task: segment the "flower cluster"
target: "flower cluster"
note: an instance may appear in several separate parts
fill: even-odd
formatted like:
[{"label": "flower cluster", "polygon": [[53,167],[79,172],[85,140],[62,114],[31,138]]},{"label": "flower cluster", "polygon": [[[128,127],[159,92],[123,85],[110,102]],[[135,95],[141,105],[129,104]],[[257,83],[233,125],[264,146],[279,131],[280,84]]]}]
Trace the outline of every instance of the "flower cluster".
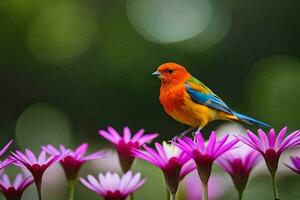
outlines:
[{"label": "flower cluster", "polygon": [[[280,158],[283,152],[292,147],[300,147],[300,131],[298,130],[284,137],[288,128],[283,128],[276,137],[274,128],[267,133],[259,128],[257,137],[252,131],[247,131],[247,135],[240,135],[230,139],[229,134],[217,140],[217,133],[212,131],[207,142],[201,132],[196,133],[194,138],[185,137],[177,138],[170,143],[164,142],[155,142],[153,147],[146,145],[159,135],[155,133],[145,134],[143,128],[132,136],[129,127],[124,127],[122,136],[113,128],[108,126],[107,130],[100,130],[99,135],[112,142],[119,157],[119,162],[124,174],[120,175],[114,172],[99,173],[98,178],[88,174],[86,178],[80,178],[80,183],[106,200],[124,200],[129,196],[133,197],[133,193],[145,183],[146,179],[142,178],[141,172],[132,172],[132,167],[135,158],[148,162],[161,170],[164,177],[166,186],[171,200],[175,199],[181,181],[188,192],[186,198],[190,200],[197,199],[216,199],[218,195],[225,191],[225,184],[218,178],[220,175],[213,174],[213,168],[214,162],[229,174],[241,200],[248,182],[251,172],[260,160],[264,160],[272,179],[275,199],[279,199],[276,181],[276,176]],[[20,200],[24,191],[34,182],[36,186],[39,200],[42,200],[42,187],[43,175],[50,166],[59,162],[64,171],[69,185],[69,199],[74,200],[75,185],[82,165],[91,160],[103,158],[108,155],[108,151],[102,150],[87,155],[88,144],[84,143],[73,150],[61,145],[57,148],[50,144],[42,146],[41,150],[37,156],[29,148],[22,152],[18,150],[12,152],[7,158],[0,162],[0,171],[13,164],[30,172],[28,176],[18,173],[12,182],[7,174],[1,171],[0,176],[0,190],[7,200]],[[291,157],[291,164],[284,164],[299,175],[300,173],[300,156]],[[0,152],[0,156],[6,152],[12,142],[11,140]],[[194,189],[202,184],[202,188]]]},{"label": "flower cluster", "polygon": [[196,133],[194,140],[187,137],[180,139],[179,137],[175,143],[176,147],[177,146],[187,154],[190,158],[194,160],[197,166],[198,173],[202,183],[202,192],[203,196],[202,199],[208,199],[208,189],[207,185],[211,174],[213,164],[216,159],[227,151],[231,150],[238,141],[237,139],[232,140],[228,142],[228,135],[217,141],[216,134],[213,130],[207,143],[206,143],[201,133]]},{"label": "flower cluster", "polygon": [[290,148],[295,147],[300,147],[300,130],[295,131],[284,138],[284,136],[287,130],[287,127],[284,127],[279,133],[277,137],[276,136],[274,128],[270,130],[268,136],[266,134],[261,128],[258,131],[259,138],[255,134],[248,130],[246,135],[249,137],[243,136],[238,136],[239,140],[261,154],[263,157],[272,179],[273,185],[274,195],[276,200],[279,199],[278,189],[276,182],[276,175],[278,167],[280,157],[284,151]]},{"label": "flower cluster", "polygon": [[[25,176],[21,174],[17,174],[12,184],[10,180],[8,175],[4,173],[0,177],[0,190],[4,195],[7,200],[20,200],[24,191],[25,191],[27,187],[33,183],[35,183],[37,189],[38,195],[38,199],[41,200],[42,198],[42,184],[43,176],[46,170],[55,163],[60,162],[65,172],[68,181],[72,183],[72,186],[75,186],[75,183],[79,169],[86,161],[101,158],[106,155],[106,151],[101,151],[85,156],[88,146],[87,144],[83,144],[74,151],[70,149],[66,149],[62,144],[60,147],[60,151],[51,145],[44,146],[37,157],[30,149],[26,149],[24,153],[17,150],[10,155],[2,162],[0,162],[0,169],[3,169],[7,167],[11,164],[27,170],[30,172],[31,176]],[[0,152],[0,156],[6,151],[12,142],[11,140]],[[74,199],[74,187],[72,187],[72,191],[70,194],[70,199]]]}]

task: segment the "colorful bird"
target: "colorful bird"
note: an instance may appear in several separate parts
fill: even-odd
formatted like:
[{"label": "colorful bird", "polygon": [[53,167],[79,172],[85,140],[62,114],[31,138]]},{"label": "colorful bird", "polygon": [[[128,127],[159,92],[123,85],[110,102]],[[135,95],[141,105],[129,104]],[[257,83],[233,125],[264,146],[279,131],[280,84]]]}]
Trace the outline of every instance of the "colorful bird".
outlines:
[{"label": "colorful bird", "polygon": [[194,77],[181,65],[174,63],[166,63],[159,66],[157,70],[151,76],[157,77],[161,80],[160,95],[160,102],[163,106],[166,113],[176,120],[191,127],[180,135],[184,135],[197,127],[197,133],[210,122],[214,120],[229,120],[241,122],[241,121],[252,125],[256,125],[264,127],[270,127],[269,125],[252,118],[236,112],[231,109],[211,90],[200,81]]}]

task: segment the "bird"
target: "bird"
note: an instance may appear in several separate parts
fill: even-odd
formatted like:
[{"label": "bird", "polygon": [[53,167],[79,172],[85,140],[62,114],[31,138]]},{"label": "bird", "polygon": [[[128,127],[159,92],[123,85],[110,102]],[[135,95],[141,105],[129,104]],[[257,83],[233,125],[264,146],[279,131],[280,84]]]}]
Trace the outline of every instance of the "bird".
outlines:
[{"label": "bird", "polygon": [[270,128],[268,124],[234,111],[217,95],[203,83],[188,72],[185,67],[175,63],[165,63],[160,65],[156,71],[151,76],[159,78],[161,82],[159,100],[164,109],[167,114],[180,123],[190,126],[190,128],[182,132],[179,136],[182,136],[197,128],[196,134],[209,123],[215,120],[227,120],[247,123],[247,124]]}]

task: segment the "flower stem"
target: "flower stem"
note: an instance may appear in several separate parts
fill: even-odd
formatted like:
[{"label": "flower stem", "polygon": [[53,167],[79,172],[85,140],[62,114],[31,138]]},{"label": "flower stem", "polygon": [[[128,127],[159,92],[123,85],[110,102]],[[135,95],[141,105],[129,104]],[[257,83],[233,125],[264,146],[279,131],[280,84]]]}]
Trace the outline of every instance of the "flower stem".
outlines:
[{"label": "flower stem", "polygon": [[42,200],[42,196],[41,185],[41,181],[40,183],[36,183],[37,190],[38,196],[38,200]]},{"label": "flower stem", "polygon": [[241,200],[242,200],[243,194],[243,192],[239,192],[238,195],[238,199]]},{"label": "flower stem", "polygon": [[68,185],[69,187],[69,200],[74,200],[75,195],[75,191],[76,181],[71,180],[71,182],[70,180]]},{"label": "flower stem", "polygon": [[134,193],[131,193],[130,198],[130,200],[134,200]]},{"label": "flower stem", "polygon": [[207,183],[202,182],[202,200],[208,200],[208,190]]},{"label": "flower stem", "polygon": [[279,200],[279,196],[277,184],[276,179],[276,174],[272,175],[271,174],[272,179],[272,183],[273,189],[275,200]]},{"label": "flower stem", "polygon": [[176,194],[170,194],[170,198],[171,200],[175,200],[176,198]]}]

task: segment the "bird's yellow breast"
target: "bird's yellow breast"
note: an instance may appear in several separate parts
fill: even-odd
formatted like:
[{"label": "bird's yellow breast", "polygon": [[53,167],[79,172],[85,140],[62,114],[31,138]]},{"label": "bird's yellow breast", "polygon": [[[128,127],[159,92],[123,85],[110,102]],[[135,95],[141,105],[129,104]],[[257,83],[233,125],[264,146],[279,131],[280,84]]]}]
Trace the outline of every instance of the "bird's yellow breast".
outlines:
[{"label": "bird's yellow breast", "polygon": [[191,98],[189,94],[185,91],[184,84],[183,87],[172,88],[167,92],[165,91],[160,93],[160,101],[168,115],[169,115],[176,120],[184,124],[191,126],[204,126],[210,121],[216,119],[217,111],[200,104],[195,103]]}]

